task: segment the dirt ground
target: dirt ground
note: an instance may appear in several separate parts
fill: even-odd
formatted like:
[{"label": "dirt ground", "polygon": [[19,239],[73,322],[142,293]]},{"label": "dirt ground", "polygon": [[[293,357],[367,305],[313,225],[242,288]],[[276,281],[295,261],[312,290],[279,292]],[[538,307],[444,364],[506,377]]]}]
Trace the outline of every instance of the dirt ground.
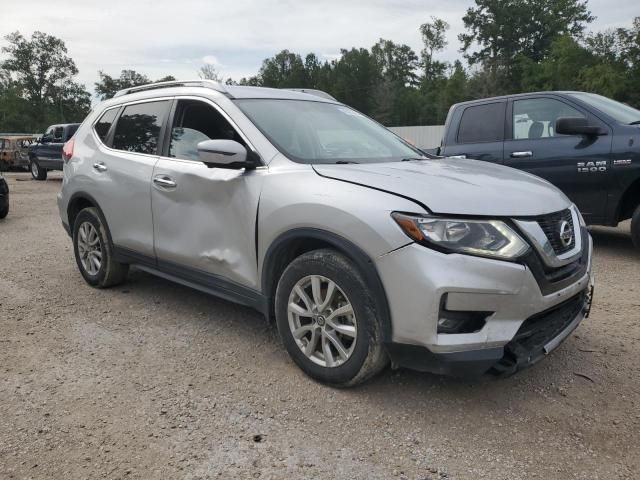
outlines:
[{"label": "dirt ground", "polygon": [[87,286],[76,269],[71,243],[60,223],[54,198],[61,185],[59,174],[46,182],[32,182],[26,174],[8,174],[12,205],[8,218],[0,222],[0,479],[203,479],[207,478],[430,479],[597,479],[640,478],[640,254],[632,249],[627,224],[618,229],[594,228],[596,292],[592,314],[555,353],[536,366],[509,379],[465,381],[412,372],[388,370],[362,387],[340,391],[310,381],[289,359],[272,328],[255,312],[134,270],[125,286],[101,291]]}]

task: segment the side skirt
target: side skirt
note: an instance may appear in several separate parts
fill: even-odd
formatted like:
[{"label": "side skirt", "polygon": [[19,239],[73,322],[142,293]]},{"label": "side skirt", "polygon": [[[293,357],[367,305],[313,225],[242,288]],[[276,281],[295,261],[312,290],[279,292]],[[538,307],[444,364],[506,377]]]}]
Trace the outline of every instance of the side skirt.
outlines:
[{"label": "side skirt", "polygon": [[268,310],[267,298],[260,292],[214,274],[172,263],[146,256],[126,248],[114,246],[114,256],[116,261],[128,264],[148,273],[229,301],[250,307],[266,315]]}]

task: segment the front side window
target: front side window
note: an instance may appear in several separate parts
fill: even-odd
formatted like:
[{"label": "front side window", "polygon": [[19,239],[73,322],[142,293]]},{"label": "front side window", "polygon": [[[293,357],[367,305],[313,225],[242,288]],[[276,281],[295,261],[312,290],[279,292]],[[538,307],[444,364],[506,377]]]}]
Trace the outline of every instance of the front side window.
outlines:
[{"label": "front side window", "polygon": [[168,112],[169,103],[166,101],[158,101],[154,102],[135,104],[126,106],[117,122],[113,143],[113,148],[124,151],[148,154],[156,154],[157,150],[160,131]]},{"label": "front side window", "polygon": [[465,109],[462,115],[458,132],[458,143],[464,144],[502,141],[504,138],[504,127],[505,109],[506,103],[501,102],[470,106]]},{"label": "front side window", "polygon": [[409,158],[421,157],[422,153],[406,143],[394,134],[369,118],[348,107],[336,104],[303,100],[269,99],[243,99],[234,101],[240,108],[275,147],[293,161],[312,164],[349,163],[374,163],[399,161]]},{"label": "front side window", "polygon": [[114,121],[118,111],[118,108],[112,108],[103,113],[99,120],[94,124],[94,130],[103,143],[105,142],[108,133]]},{"label": "front side window", "polygon": [[574,97],[587,103],[598,110],[608,115],[618,122],[625,124],[636,124],[640,123],[640,110],[634,108],[603,96],[591,93],[579,92],[568,93],[573,97]]},{"label": "front side window", "polygon": [[234,140],[244,145],[244,141],[226,119],[213,107],[201,101],[187,100],[179,100],[170,136],[169,157],[197,161],[199,160],[197,145],[202,141],[215,139]]},{"label": "front side window", "polygon": [[513,139],[535,139],[553,137],[560,134],[555,134],[555,124],[558,118],[565,117],[585,117],[580,111],[558,100],[547,98],[533,98],[535,99],[518,100],[513,102]]}]

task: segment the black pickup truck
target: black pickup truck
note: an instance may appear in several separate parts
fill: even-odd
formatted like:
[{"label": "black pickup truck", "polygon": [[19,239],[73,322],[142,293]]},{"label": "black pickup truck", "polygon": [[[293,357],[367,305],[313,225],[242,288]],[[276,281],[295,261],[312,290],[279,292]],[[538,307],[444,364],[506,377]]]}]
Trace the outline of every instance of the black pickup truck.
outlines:
[{"label": "black pickup truck", "polygon": [[632,218],[631,233],[635,245],[640,248],[640,110],[595,94],[580,92],[539,92],[483,99],[456,104],[451,107],[446,120],[442,143],[435,153],[449,157],[470,158],[502,164],[529,172],[545,179],[557,186],[578,206],[588,224],[615,226],[620,222]]},{"label": "black pickup truck", "polygon": [[34,179],[39,180],[46,180],[48,170],[62,170],[63,166],[62,151],[64,143],[72,137],[78,128],[80,124],[75,123],[73,124],[59,124],[48,127],[42,137],[35,143],[29,147],[29,168]]}]

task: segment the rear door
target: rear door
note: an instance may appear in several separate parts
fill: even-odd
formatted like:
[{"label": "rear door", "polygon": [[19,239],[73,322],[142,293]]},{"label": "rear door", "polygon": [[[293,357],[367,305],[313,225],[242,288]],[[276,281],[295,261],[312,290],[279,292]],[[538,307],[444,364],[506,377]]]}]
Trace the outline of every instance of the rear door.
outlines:
[{"label": "rear door", "polygon": [[[102,209],[108,223],[114,245],[132,255],[142,255],[145,259],[153,261],[155,257],[153,245],[153,227],[150,188],[153,169],[158,159],[158,153],[162,140],[171,102],[167,99],[153,99],[124,105],[122,108],[114,108],[106,111],[93,126],[94,138],[100,144],[100,148],[91,160],[92,192]],[[114,118],[119,114],[117,121],[113,124]]]},{"label": "rear door", "polygon": [[445,144],[441,152],[442,155],[453,157],[457,156],[497,163],[501,163],[503,159],[503,146],[505,127],[506,100],[498,100],[492,103],[464,105],[456,109],[448,120],[454,128],[446,128]]},{"label": "rear door", "polygon": [[510,99],[508,107],[508,131],[505,146],[504,164],[516,168],[527,171],[548,180],[563,191],[578,207],[588,222],[597,223],[603,220],[606,210],[609,175],[609,155],[611,147],[611,135],[589,137],[585,136],[562,135],[555,133],[555,121],[561,117],[579,117],[588,118],[590,123],[609,129],[605,123],[577,105],[572,104],[560,97],[550,96],[535,96]]}]

